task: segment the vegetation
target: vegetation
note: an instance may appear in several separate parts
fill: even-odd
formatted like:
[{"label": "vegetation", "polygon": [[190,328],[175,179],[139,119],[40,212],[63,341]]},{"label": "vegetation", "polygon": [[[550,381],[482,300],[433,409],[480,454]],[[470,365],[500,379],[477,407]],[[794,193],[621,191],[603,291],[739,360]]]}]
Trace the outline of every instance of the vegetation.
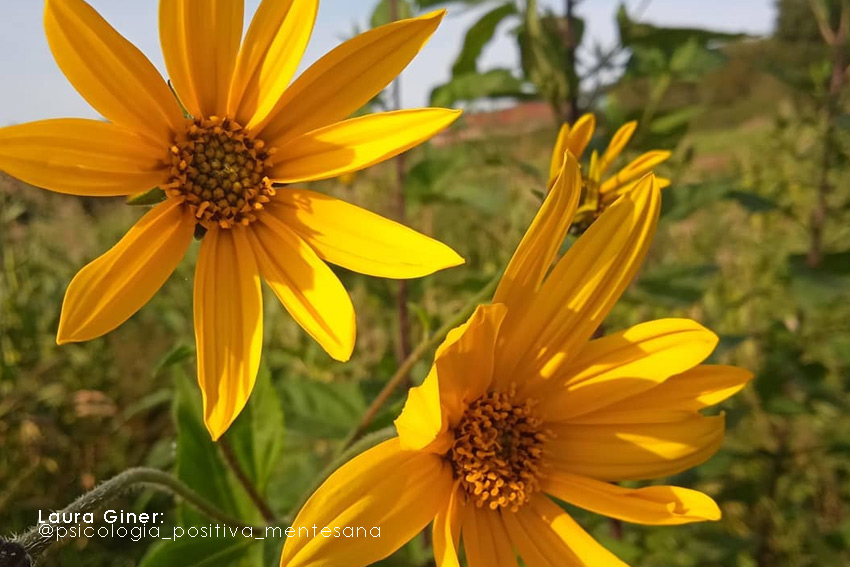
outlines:
[{"label": "vegetation", "polygon": [[[723,521],[662,529],[623,525],[575,510],[577,520],[629,564],[642,567],[802,567],[850,564],[850,189],[847,184],[850,143],[846,75],[850,4],[780,0],[774,37],[752,38],[701,30],[661,28],[639,22],[622,9],[618,15],[621,42],[613,51],[582,48],[573,66],[569,46],[581,46],[580,2],[572,19],[539,10],[533,2],[496,1],[470,31],[453,68],[453,80],[433,92],[436,105],[500,97],[546,100],[556,118],[534,131],[506,132],[470,139],[463,123],[432,145],[409,152],[403,168],[407,224],[448,243],[468,260],[465,266],[409,282],[406,293],[410,345],[428,353],[413,364],[408,384],[420,383],[428,369],[435,334],[500,273],[540,203],[559,121],[580,109],[598,112],[600,127],[590,146],[603,149],[618,125],[639,118],[640,128],[621,164],[648,149],[666,148],[675,153],[658,172],[674,182],[664,193],[662,220],[646,265],[604,326],[615,330],[652,318],[684,316],[696,319],[723,337],[713,360],[752,369],[757,377],[742,395],[724,404],[728,433],[723,448],[711,461],[673,481],[704,491],[722,503]],[[336,270],[351,293],[358,315],[359,336],[351,363],[335,363],[297,326],[270,294],[265,303],[264,367],[248,407],[218,446],[211,442],[201,422],[192,337],[192,262],[184,262],[152,302],[116,331],[94,341],[57,347],[54,340],[64,289],[77,269],[117,240],[141,211],[119,200],[77,198],[32,189],[0,173],[0,512],[2,535],[23,532],[35,522],[38,510],[53,510],[127,468],[141,466],[171,471],[224,515],[250,525],[285,522],[359,429],[380,437],[399,413],[405,391],[400,388],[370,415],[370,404],[398,369],[397,283]],[[161,542],[82,538],[65,540],[43,557],[42,566],[274,565],[279,559],[280,539]],[[313,187],[391,217],[399,210],[389,196],[399,179],[396,163],[386,163],[348,180],[317,183]],[[166,512],[169,524],[204,525],[217,521],[164,490],[138,490],[121,497],[125,510]],[[479,70],[476,60],[500,23],[512,20],[524,64],[521,70]],[[393,3],[380,2],[371,21],[376,24],[440,4],[485,4],[477,1]],[[380,565],[431,566],[428,539],[419,538]]]}]

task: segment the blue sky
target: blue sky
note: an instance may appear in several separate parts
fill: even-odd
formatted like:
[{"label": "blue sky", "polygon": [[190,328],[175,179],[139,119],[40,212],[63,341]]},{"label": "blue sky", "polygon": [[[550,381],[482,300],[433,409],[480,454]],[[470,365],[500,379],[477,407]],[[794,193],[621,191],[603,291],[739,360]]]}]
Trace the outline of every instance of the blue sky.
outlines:
[{"label": "blue sky", "polygon": [[[42,28],[43,1],[35,0],[3,0],[3,17],[0,21],[0,75],[3,79],[0,91],[0,125],[64,116],[93,117],[97,116],[66,81],[52,59]],[[774,16],[773,0],[652,0],[643,13],[642,21],[668,25],[687,25],[760,34],[768,33],[772,28]],[[407,69],[402,77],[404,107],[425,105],[430,89],[448,78],[451,65],[460,47],[464,31],[476,18],[477,13],[453,11],[449,15],[431,41]],[[121,33],[141,48],[160,70],[164,72],[157,32],[157,0],[89,0],[91,4]],[[363,30],[376,0],[322,0],[318,19],[302,68],[351,35],[356,24]],[[587,21],[589,38],[608,46],[616,39],[614,16],[619,0],[586,0],[580,4],[579,13]],[[515,50],[504,29],[485,52],[482,68],[517,66]],[[246,0],[246,16],[251,17],[260,0]],[[541,0],[541,4],[561,8],[562,0]],[[634,10],[646,0],[625,0],[626,5]]]}]

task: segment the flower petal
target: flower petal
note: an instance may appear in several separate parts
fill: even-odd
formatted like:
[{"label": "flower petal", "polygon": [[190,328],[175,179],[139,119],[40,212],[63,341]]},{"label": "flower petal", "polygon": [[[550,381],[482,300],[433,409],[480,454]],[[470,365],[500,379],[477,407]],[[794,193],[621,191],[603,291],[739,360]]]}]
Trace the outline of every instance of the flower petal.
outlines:
[{"label": "flower petal", "polygon": [[622,126],[616,131],[604,153],[603,154],[598,167],[599,175],[603,174],[617,158],[631,139],[638,125],[637,121],[630,121]]},{"label": "flower petal", "polygon": [[754,375],[750,372],[739,367],[715,365],[701,365],[669,378],[653,388],[593,412],[579,417],[581,423],[647,423],[669,421],[678,421],[697,411],[717,404],[739,392]]},{"label": "flower petal", "polygon": [[[509,309],[508,318],[513,321],[518,320],[539,289],[540,285],[561,245],[568,230],[581,193],[581,179],[577,161],[572,154],[567,154],[562,163],[559,176],[514,253],[496,290],[493,301],[505,304]],[[509,335],[505,335],[502,340],[508,340]]]},{"label": "flower petal", "polygon": [[556,435],[547,444],[547,458],[554,467],[565,472],[611,481],[632,480],[646,480],[673,475],[693,467],[705,461],[715,453],[722,443],[724,434],[724,416],[705,417],[695,413],[686,418],[675,422],[626,424],[546,424]]},{"label": "flower petal", "polygon": [[274,109],[296,72],[312,32],[318,8],[318,0],[263,0],[253,18],[238,56],[229,95],[228,116],[234,116],[237,122],[243,125],[260,122]]},{"label": "flower petal", "polygon": [[466,505],[463,513],[462,536],[464,549],[469,567],[517,567],[516,555],[512,548],[500,513],[486,508],[478,508],[473,505]]},{"label": "flower petal", "polygon": [[61,193],[91,196],[105,196],[128,195],[144,191],[167,181],[170,168],[163,162],[168,153],[164,145],[160,147],[147,138],[118,126],[100,121],[79,119],[54,119],[11,126],[0,129],[0,169],[17,178],[30,184]]},{"label": "flower petal", "polygon": [[684,319],[665,319],[637,325],[627,330],[589,342],[571,363],[567,364],[558,374],[535,388],[527,395],[541,399],[540,413],[551,421],[562,422],[590,413],[650,389],[676,374],[697,366],[711,354],[718,341],[716,335],[693,321]]},{"label": "flower petal", "polygon": [[46,0],[44,23],[47,39],[57,64],[82,97],[109,121],[147,135],[155,140],[169,143],[173,132],[181,127],[183,120],[182,112],[163,79],[152,64],[140,51],[117,32],[90,6],[82,0]]},{"label": "flower petal", "polygon": [[160,40],[166,66],[174,88],[184,106],[195,117],[221,116],[227,111],[228,95],[242,35],[244,15],[244,0],[161,0],[159,8]]},{"label": "flower petal", "polygon": [[452,425],[459,419],[467,404],[483,395],[490,387],[494,361],[494,352],[499,331],[508,309],[502,304],[491,304],[478,306],[467,322],[449,332],[444,342],[436,351],[435,361],[440,389],[441,404],[446,410]]},{"label": "flower petal", "polygon": [[483,395],[489,387],[493,370],[494,350],[499,330],[507,310],[500,304],[478,306],[472,316],[462,325],[449,332],[445,340],[436,351],[434,366],[423,384],[411,389],[401,415],[395,422],[404,449],[440,451],[446,451],[452,437],[443,434],[460,419],[467,403]]},{"label": "flower petal", "polygon": [[286,309],[301,326],[336,360],[348,361],[355,345],[356,327],[354,307],[346,290],[333,272],[299,236],[273,215],[263,213],[250,228],[249,237],[262,275]]},{"label": "flower petal", "polygon": [[657,222],[660,206],[660,194],[653,177],[649,174],[638,188],[616,202],[577,240],[558,263],[528,305],[510,327],[510,336],[498,351],[497,379],[501,383],[522,375],[527,380],[551,377],[576,355],[605,317],[635,275],[649,247]]},{"label": "flower petal", "polygon": [[427,140],[448,126],[460,116],[461,111],[434,108],[396,111],[370,115],[344,121],[313,131],[291,140],[279,147],[270,177],[277,183],[293,183],[332,178],[346,173],[360,170],[395,156]]},{"label": "flower petal", "polygon": [[721,511],[712,498],[698,491],[672,486],[654,486],[637,489],[628,489],[589,478],[558,471],[549,474],[542,482],[542,490],[560,499],[590,511],[606,516],[634,523],[650,525],[674,525],[705,521],[718,521],[721,517]]},{"label": "flower petal", "polygon": [[[332,474],[312,496],[298,514],[292,526],[297,536],[286,539],[281,560],[281,567],[330,567],[334,566],[361,567],[387,557],[419,533],[447,503],[454,484],[450,466],[438,456],[430,453],[400,450],[398,439],[391,439],[359,455]],[[380,530],[379,537],[313,537],[313,525],[332,529],[353,526]]]},{"label": "flower petal", "polygon": [[561,172],[567,147],[567,143],[569,138],[570,126],[568,123],[563,123],[559,131],[550,161],[549,178],[547,185],[549,188],[553,185]]},{"label": "flower petal", "polygon": [[652,171],[654,167],[664,162],[672,155],[670,151],[662,150],[654,150],[643,154],[631,162],[621,170],[614,176],[606,180],[600,187],[600,193],[604,195],[615,190],[628,183],[639,179],[646,174]]},{"label": "flower petal", "polygon": [[[601,195],[603,206],[607,206],[616,201],[621,196],[633,190],[643,179],[636,179],[614,189]],[[671,185],[671,179],[656,176],[656,182],[659,189],[665,189]]]},{"label": "flower petal", "polygon": [[279,147],[292,138],[343,120],[362,107],[385,88],[408,64],[421,49],[436,29],[446,12],[442,10],[414,18],[395,22],[370,30],[342,44],[320,59],[303,73],[284,93],[272,111],[262,121],[257,116],[248,126],[271,146]]},{"label": "flower petal", "polygon": [[462,508],[459,499],[459,486],[455,483],[448,502],[438,510],[433,523],[432,537],[434,558],[437,567],[460,567],[457,553],[460,541],[461,519]]},{"label": "flower petal", "polygon": [[194,321],[197,350],[198,376],[203,398],[205,423],[213,439],[217,440],[228,428],[244,407],[253,388],[259,367],[262,344],[262,299],[259,273],[247,236],[247,229],[241,227],[233,229],[212,229],[207,232],[202,242],[196,268],[194,291]]},{"label": "flower petal", "polygon": [[89,340],[107,333],[120,325],[147,303],[168,278],[182,259],[192,241],[194,222],[190,214],[177,200],[169,200],[156,206],[142,217],[115,246],[80,270],[69,285],[64,299],[57,338],[59,344]]},{"label": "flower petal", "polygon": [[581,116],[570,129],[566,149],[570,151],[575,157],[580,158],[592,138],[596,124],[596,120],[593,114],[588,113]]},{"label": "flower petal", "polygon": [[277,196],[267,206],[268,211],[284,222],[315,250],[322,259],[356,272],[378,277],[397,278],[421,277],[442,269],[462,264],[465,260],[450,248],[438,241],[381,216],[333,197],[294,187],[287,187],[278,191]]},{"label": "flower petal", "polygon": [[501,513],[510,538],[527,567],[628,567],[624,563],[596,541],[571,518],[566,512],[544,495],[538,493],[532,497],[531,501],[515,513],[507,512]]}]

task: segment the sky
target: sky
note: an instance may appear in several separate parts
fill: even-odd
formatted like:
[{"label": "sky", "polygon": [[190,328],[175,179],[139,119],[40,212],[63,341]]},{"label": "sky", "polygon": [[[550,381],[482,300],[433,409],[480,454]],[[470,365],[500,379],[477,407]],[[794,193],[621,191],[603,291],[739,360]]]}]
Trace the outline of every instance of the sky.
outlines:
[{"label": "sky", "polygon": [[[68,83],[52,59],[42,28],[43,1],[35,0],[0,0],[3,15],[0,26],[0,126],[53,117],[82,117],[97,118],[96,114]],[[631,14],[641,5],[645,5],[640,21],[662,25],[696,26],[758,35],[770,33],[774,19],[774,0],[624,0]],[[429,43],[402,74],[402,101],[404,107],[424,106],[433,87],[449,79],[451,65],[460,49],[465,31],[482,12],[454,8],[448,15]],[[122,35],[139,47],[164,75],[165,70],[157,32],[157,0],[88,0]],[[301,66],[301,70],[351,35],[356,26],[364,30],[376,0],[322,0],[315,29]],[[620,0],[583,0],[576,13],[586,20],[586,42],[611,46],[616,40],[617,35],[614,17]],[[518,66],[516,49],[505,27],[485,50],[479,69]],[[246,0],[246,20],[253,14],[260,0]],[[562,0],[540,0],[540,4],[561,10]]]}]

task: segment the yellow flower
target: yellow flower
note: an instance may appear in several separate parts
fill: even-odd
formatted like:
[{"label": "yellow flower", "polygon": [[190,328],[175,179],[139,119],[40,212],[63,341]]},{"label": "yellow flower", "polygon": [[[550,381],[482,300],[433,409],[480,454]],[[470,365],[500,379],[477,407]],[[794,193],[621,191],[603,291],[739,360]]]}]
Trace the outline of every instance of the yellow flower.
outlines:
[{"label": "yellow flower", "polygon": [[[644,153],[632,161],[615,174],[608,177],[603,181],[603,177],[622,152],[632,137],[637,127],[637,121],[632,121],[625,124],[617,130],[601,158],[594,149],[591,156],[588,171],[582,176],[583,194],[572,223],[582,230],[586,229],[600,213],[620,196],[634,189],[639,180],[656,166],[670,158],[671,152],[664,150],[655,150]],[[562,125],[551,157],[548,187],[552,187],[559,173],[565,154],[568,149],[576,158],[581,158],[594,133],[596,122],[595,116],[591,114],[584,114],[572,126],[566,123]],[[670,185],[670,180],[663,178],[656,178],[656,182],[661,189]]]},{"label": "yellow flower", "polygon": [[191,118],[186,118],[171,90],[149,60],[82,0],[47,0],[45,14],[46,36],[59,67],[82,96],[109,121],[54,119],[0,129],[0,169],[26,182],[61,193],[92,196],[134,195],[160,185],[169,197],[150,211],[110,250],[81,270],[70,284],[63,305],[57,340],[62,343],[93,339],[116,328],[142,307],[168,278],[189,247],[198,224],[205,230],[195,275],[194,312],[199,381],[203,394],[207,428],[217,440],[244,407],[258,371],[262,339],[261,275],[294,318],[334,359],[349,359],[355,340],[355,314],[349,296],[325,261],[365,274],[393,278],[419,277],[464,262],[450,247],[348,203],[303,189],[273,186],[335,177],[373,165],[421,143],[453,122],[460,112],[446,109],[413,109],[345,119],[383,89],[410,62],[439,25],[443,11],[393,23],[362,34],[332,50],[290,84],[312,31],[319,0],[263,0],[242,43],[244,0],[161,0],[160,35],[166,65],[176,94]]},{"label": "yellow flower", "polygon": [[[752,375],[739,367],[700,365],[717,345],[717,337],[694,321],[670,318],[642,324],[612,335],[591,340],[593,334],[635,274],[646,253],[657,222],[661,190],[651,174],[609,208],[569,250],[546,277],[548,269],[566,233],[579,199],[581,184],[577,161],[569,155],[553,188],[514,255],[490,305],[480,306],[466,323],[448,334],[423,385],[412,389],[396,426],[399,436],[370,449],[339,468],[312,496],[295,519],[293,536],[285,544],[280,565],[287,567],[364,566],[388,556],[433,521],[433,549],[439,567],[458,566],[457,550],[462,541],[470,567],[516,566],[515,551],[529,567],[556,565],[608,567],[625,565],[582,529],[550,496],[607,516],[641,524],[667,525],[720,519],[720,509],[708,495],[676,486],[621,487],[612,482],[654,479],[679,473],[708,459],[720,446],[724,433],[724,416],[702,416],[699,410],[718,403],[741,389]],[[303,527],[380,526],[380,539],[309,537]]]}]

